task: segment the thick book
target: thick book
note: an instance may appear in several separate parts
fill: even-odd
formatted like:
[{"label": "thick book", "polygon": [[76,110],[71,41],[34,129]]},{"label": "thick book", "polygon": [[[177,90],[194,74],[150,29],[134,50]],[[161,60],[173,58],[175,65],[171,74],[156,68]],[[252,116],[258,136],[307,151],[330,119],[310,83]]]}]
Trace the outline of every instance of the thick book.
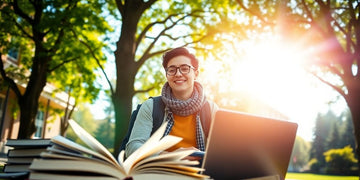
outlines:
[{"label": "thick book", "polygon": [[35,157],[8,157],[6,163],[9,164],[31,164],[31,163],[34,158]]},{"label": "thick book", "polygon": [[48,149],[46,148],[37,148],[33,149],[10,149],[7,154],[7,157],[31,157],[35,158],[36,157],[40,157],[40,154]]},{"label": "thick book", "polygon": [[51,139],[7,139],[6,143],[5,144],[6,146],[16,148],[36,148],[47,147],[51,145]]},{"label": "thick book", "polygon": [[132,154],[124,161],[124,150],[120,153],[118,159],[115,159],[109,151],[74,121],[70,119],[69,123],[77,135],[88,147],[83,146],[61,136],[56,136],[50,140],[54,144],[41,154],[42,158],[34,159],[30,167],[30,179],[90,179],[133,179],[137,180],[146,179],[207,179],[209,177],[200,173],[204,170],[195,166],[200,163],[197,161],[192,161],[183,159],[196,151],[194,150],[185,150],[166,153],[160,153],[176,144],[182,140],[182,138],[169,135],[162,137],[166,127],[166,123],[161,126],[150,138],[147,142]]},{"label": "thick book", "polygon": [[29,167],[32,162],[34,158],[39,158],[41,153],[47,151],[47,147],[51,146],[51,140],[49,139],[8,139],[5,144],[6,146],[10,147],[9,151],[7,153],[7,160],[5,165],[4,165],[2,177],[6,177],[6,176],[10,177],[17,176],[12,173],[20,173],[20,177],[21,176],[25,175],[23,174],[28,174],[29,170]]},{"label": "thick book", "polygon": [[3,172],[7,173],[11,172],[9,173],[18,172],[28,172],[29,170],[29,168],[30,164],[5,164],[4,169],[3,167]]}]

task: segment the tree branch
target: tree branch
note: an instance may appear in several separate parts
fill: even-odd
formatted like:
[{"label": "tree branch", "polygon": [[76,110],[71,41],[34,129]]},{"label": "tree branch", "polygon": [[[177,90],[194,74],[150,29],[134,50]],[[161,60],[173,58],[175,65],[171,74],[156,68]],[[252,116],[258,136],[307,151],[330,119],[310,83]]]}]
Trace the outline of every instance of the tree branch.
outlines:
[{"label": "tree branch", "polygon": [[122,0],[116,0],[115,3],[116,1],[117,8],[119,11],[122,17],[124,16],[124,3],[123,5]]},{"label": "tree branch", "polygon": [[[136,66],[139,67],[150,57],[155,54],[150,54],[151,49],[155,46],[156,43],[159,39],[161,37],[170,29],[171,29],[177,25],[179,24],[177,23],[190,16],[195,16],[196,14],[196,12],[193,12],[189,14],[186,14],[182,17],[181,17],[175,21],[172,21],[172,24],[170,26],[166,27],[156,36],[152,42],[147,48],[140,59],[136,62]],[[171,20],[171,19],[168,15],[167,19],[168,18],[167,20]]]},{"label": "tree branch", "polygon": [[163,20],[161,21],[156,21],[147,25],[142,32],[141,32],[136,41],[136,48],[138,47],[141,41],[145,36],[146,34],[151,28],[152,27],[157,24],[164,24],[166,21],[175,16],[179,14],[172,14],[170,15]]},{"label": "tree branch", "polygon": [[76,60],[81,57],[78,57],[80,56],[76,57],[71,59],[65,60],[59,64],[52,68],[47,71],[50,72],[54,71],[65,64]]},{"label": "tree branch", "polygon": [[[10,14],[6,12],[1,12],[3,13],[9,17],[10,18],[10,22],[11,20],[19,30],[24,34],[25,34],[25,36],[31,39],[34,38],[29,34],[28,34],[16,20],[16,19],[13,18]],[[15,13],[17,13],[17,11],[16,12],[13,4],[12,6],[13,8]],[[18,12],[24,14],[20,9],[17,9],[21,12]]]},{"label": "tree branch", "polygon": [[322,82],[329,86],[339,93],[339,94],[345,98],[347,97],[343,90],[337,86],[332,84],[329,82],[320,77],[313,72],[309,71],[308,72],[314,76]]},{"label": "tree branch", "polygon": [[150,8],[152,4],[153,4],[158,0],[148,0],[143,7],[143,10],[149,9]]},{"label": "tree branch", "polygon": [[304,7],[306,15],[311,19],[311,22],[315,21],[314,20],[312,14],[305,1],[306,0],[302,0],[301,3],[302,6]]},{"label": "tree branch", "polygon": [[[8,83],[9,87],[13,90],[19,100],[20,99],[22,98],[22,95],[14,80],[7,76],[5,71],[4,68],[3,60],[1,59],[0,60],[0,73],[4,80],[4,81]],[[1,57],[2,59],[2,54],[0,51],[0,59]],[[4,61],[6,61],[5,59]]]},{"label": "tree branch", "polygon": [[261,14],[258,13],[253,11],[245,6],[242,1],[243,0],[236,0],[236,1],[240,6],[242,8],[246,11],[252,14],[258,18],[264,23],[268,25],[274,25],[274,23],[271,23],[267,21],[263,18]]},{"label": "tree branch", "polygon": [[30,23],[28,24],[34,24],[34,20],[32,19],[19,8],[18,4],[18,0],[14,0],[13,3],[11,3],[13,7],[15,13],[17,14],[28,22]]},{"label": "tree branch", "polygon": [[113,96],[115,92],[110,80],[105,71],[103,67],[100,62],[100,61],[96,56],[94,51],[88,43],[78,38],[78,37],[75,31],[72,28],[72,31],[74,35],[80,42],[81,43],[88,49],[93,57],[96,61],[97,65],[99,66],[107,81],[109,85],[111,92],[112,96]]},{"label": "tree branch", "polygon": [[[62,40],[63,40],[64,34],[64,25],[67,24],[67,17],[69,16],[62,16],[64,17],[60,20],[61,24],[62,25],[56,40],[55,41],[55,42],[52,48],[48,50],[51,52],[56,52],[60,45]],[[65,7],[65,12],[70,12],[72,8],[74,8],[76,5],[76,3],[71,4],[70,2],[66,8]],[[50,30],[49,28],[49,31],[44,34],[46,34],[51,31]]]},{"label": "tree branch", "polygon": [[147,89],[139,90],[134,91],[134,95],[138,94],[139,93],[145,93],[150,91],[151,90],[155,89],[155,86],[153,86]]}]

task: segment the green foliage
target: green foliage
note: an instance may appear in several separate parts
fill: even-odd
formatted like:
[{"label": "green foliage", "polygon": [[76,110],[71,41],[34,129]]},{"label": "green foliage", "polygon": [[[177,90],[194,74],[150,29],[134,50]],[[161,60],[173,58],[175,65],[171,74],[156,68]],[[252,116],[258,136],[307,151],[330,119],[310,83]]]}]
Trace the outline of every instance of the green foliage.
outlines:
[{"label": "green foliage", "polygon": [[[95,136],[95,132],[97,128],[97,125],[89,108],[83,105],[80,105],[78,108],[79,110],[75,112],[74,113],[72,117],[72,119],[73,119],[90,134],[93,136]],[[72,130],[73,129],[69,128],[66,134],[66,137],[73,140],[78,143],[82,143],[80,139],[77,136]]]},{"label": "green foliage", "polygon": [[350,173],[352,169],[351,168],[356,165],[357,161],[357,160],[354,155],[353,150],[350,146],[347,146],[341,149],[331,149],[325,152],[324,153],[326,164],[327,170],[326,168],[327,173],[332,174],[348,174]]},{"label": "green foliage", "polygon": [[[103,12],[106,1],[87,0],[39,1],[14,0],[12,1],[2,1],[0,4],[1,10],[0,29],[1,53],[7,54],[9,50],[16,49],[19,53],[19,67],[7,69],[7,76],[11,78],[10,82],[15,82],[19,80],[27,86],[25,94],[17,93],[19,102],[25,102],[21,107],[20,125],[19,138],[28,138],[34,130],[32,120],[36,114],[37,102],[39,98],[39,93],[28,93],[31,92],[41,92],[46,82],[50,82],[56,87],[58,91],[66,91],[70,96],[74,97],[76,103],[90,101],[94,100],[98,96],[99,89],[94,82],[98,74],[94,71],[104,64],[106,58],[102,52],[102,48],[106,45],[101,41],[106,38],[102,35],[113,30],[104,19]],[[15,85],[10,86],[18,93]],[[32,107],[27,107],[28,103]]]},{"label": "green foliage", "polygon": [[[111,118],[109,118],[105,120],[95,120],[89,108],[85,106],[81,105],[80,104],[79,110],[74,113],[72,117],[75,121],[103,145],[109,150],[113,149],[114,137],[115,131],[114,133],[114,128],[115,126],[113,122],[111,122]],[[73,131],[70,127],[69,127],[66,133],[66,137],[76,142],[86,146],[81,140]]]},{"label": "green foliage", "polygon": [[303,173],[289,173],[289,171],[286,175],[285,179],[294,180],[358,180],[359,178],[359,176],[344,176],[324,175],[319,174]]},{"label": "green foliage", "polygon": [[[345,146],[351,148],[351,152],[355,146],[355,142],[353,132],[353,125],[351,122],[351,118],[349,115],[348,111],[344,113],[337,117],[332,111],[329,111],[325,114],[318,114],[316,121],[314,132],[314,139],[311,148],[310,154],[311,158],[316,159],[318,163],[314,163],[313,169],[310,165],[311,172],[315,172],[319,173],[321,169],[327,167],[328,173],[333,172],[333,168],[328,166],[329,164],[328,160],[324,154],[325,152],[329,152],[334,153],[332,150],[341,148]],[[336,162],[335,165],[339,163],[340,162]],[[329,155],[327,158],[331,158]],[[349,151],[349,149],[346,150]]]},{"label": "green foliage", "polygon": [[308,163],[309,169],[310,167],[310,172],[316,173],[320,172],[321,167],[322,169],[322,164],[315,158],[311,159]]},{"label": "green foliage", "polygon": [[316,163],[312,162],[308,162],[314,166],[310,166],[311,172],[315,172],[317,173],[321,172],[326,166],[329,173],[331,172],[334,173],[331,169],[331,167],[328,167],[329,164],[324,155],[325,152],[328,152],[334,149],[338,149],[346,146],[347,147],[351,148],[351,152],[355,146],[355,142],[353,132],[353,126],[351,122],[351,118],[348,113],[344,113],[337,117],[332,111],[329,111],[325,114],[318,114],[316,121],[314,132],[314,139],[311,148],[310,155],[312,160],[316,159]]},{"label": "green foliage", "polygon": [[112,149],[114,144],[114,137],[115,133],[114,128],[115,128],[115,124],[110,121],[110,119],[106,120],[103,120],[98,122],[98,127],[94,134],[97,140],[108,149]]},{"label": "green foliage", "polygon": [[328,142],[327,139],[329,136],[329,131],[331,126],[331,122],[334,122],[334,118],[336,120],[334,115],[330,110],[326,115],[318,114],[317,118],[316,119],[314,133],[314,138],[310,152],[310,157],[313,158],[317,159],[321,165],[324,165],[325,161],[325,160],[322,153],[326,151],[327,146],[326,142]]},{"label": "green foliage", "polygon": [[[40,33],[44,33],[44,41],[35,43],[42,43],[42,46],[51,53],[52,59],[49,63],[48,76],[47,80],[57,85],[58,88],[64,91],[66,89],[72,89],[74,97],[81,97],[80,101],[88,101],[94,99],[97,95],[99,90],[95,86],[94,81],[97,75],[93,70],[99,67],[94,59],[94,55],[102,65],[105,62],[106,58],[101,51],[105,45],[102,41],[101,36],[112,29],[101,14],[105,2],[91,0],[83,1],[44,1],[44,4],[37,4],[33,5],[28,1],[21,0],[17,3],[19,7],[25,14],[21,16],[14,12],[9,4],[3,3],[5,6],[1,11],[3,20],[0,23],[1,27],[6,34],[2,33],[2,37],[11,37],[10,41],[3,40],[7,43],[2,49],[6,54],[8,49],[15,48],[21,51],[21,67],[28,70],[32,67],[34,54],[35,42],[36,41],[32,29],[36,28]],[[35,8],[43,8],[43,14],[39,15],[40,20],[38,25],[31,24],[26,20],[25,16],[33,16],[35,12]],[[25,74],[22,70],[21,74]]]},{"label": "green foliage", "polygon": [[354,129],[353,122],[351,115],[349,110],[348,110],[343,113],[342,112],[341,118],[343,119],[342,126],[341,128],[340,126],[340,134],[341,138],[340,143],[341,143],[341,147],[346,147],[344,146],[349,145],[354,149],[356,148],[355,143]]},{"label": "green foliage", "polygon": [[309,150],[311,146],[309,142],[307,142],[302,138],[298,136],[297,136],[295,140],[295,144],[294,145],[290,163],[294,169],[294,171],[301,171],[304,166],[307,165],[307,164],[309,160]]}]

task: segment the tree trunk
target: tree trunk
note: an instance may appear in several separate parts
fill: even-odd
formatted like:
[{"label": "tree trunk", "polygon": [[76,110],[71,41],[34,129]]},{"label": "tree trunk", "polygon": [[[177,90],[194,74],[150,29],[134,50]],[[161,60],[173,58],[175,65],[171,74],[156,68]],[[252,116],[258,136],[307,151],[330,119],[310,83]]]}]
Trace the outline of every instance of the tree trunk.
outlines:
[{"label": "tree trunk", "polygon": [[25,93],[25,94],[21,99],[19,103],[20,107],[20,125],[18,135],[18,139],[29,139],[36,130],[35,125],[35,119],[37,114],[39,102],[38,101],[39,98],[42,90],[44,86],[40,85],[39,85],[33,90],[27,89],[27,91],[33,91],[30,93]]},{"label": "tree trunk", "polygon": [[356,82],[354,79],[353,84],[347,86],[349,94],[348,93],[348,98],[346,98],[347,103],[351,112],[353,122],[355,139],[356,143],[356,147],[355,152],[357,156],[358,162],[359,171],[358,172],[359,178],[360,176],[360,130],[360,110],[360,82]]},{"label": "tree trunk", "polygon": [[124,5],[122,2],[118,2],[119,6],[123,6],[119,10],[121,14],[122,18],[121,32],[119,40],[117,43],[117,48],[115,52],[116,72],[117,72],[116,89],[112,97],[112,101],[114,105],[115,115],[115,132],[114,151],[114,155],[117,156],[119,152],[119,149],[121,142],[127,131],[132,107],[132,99],[135,93],[134,86],[135,76],[138,70],[139,66],[135,60],[135,53],[137,46],[136,42],[136,38],[137,26],[141,16],[146,9],[155,1],[153,0],[146,2],[139,0],[133,0],[131,1],[126,1]]},{"label": "tree trunk", "polygon": [[357,104],[356,111],[355,109],[351,110],[352,114],[354,129],[355,139],[356,143],[356,147],[355,151],[357,156],[358,161],[358,169],[359,167],[358,174],[359,178],[360,176],[360,110],[359,112],[360,105],[360,101],[358,101]]},{"label": "tree trunk", "polygon": [[[47,73],[47,68],[50,57],[44,56],[44,51],[39,50],[35,50],[35,54],[33,62],[32,71],[27,87],[23,96],[19,98],[20,114],[20,125],[18,135],[18,139],[29,139],[36,130],[35,125],[35,119],[37,114],[39,102],[39,98],[43,89],[46,85]],[[35,49],[41,49],[40,47]]]},{"label": "tree trunk", "polygon": [[[133,68],[134,60],[130,57],[134,55],[132,53],[126,52],[122,49],[121,51],[116,51],[117,66],[117,80],[116,91],[112,99],[114,105],[115,115],[115,132],[114,151],[114,155],[117,155],[119,153],[119,149],[121,142],[127,131],[132,108],[132,98],[134,94],[134,79],[137,69]],[[118,62],[118,59],[122,61]],[[122,56],[119,55],[122,54]]]},{"label": "tree trunk", "polygon": [[27,101],[25,100],[18,104],[20,104],[20,125],[18,135],[18,139],[29,139],[35,131],[36,130],[35,125],[35,120],[37,111],[38,103]]},{"label": "tree trunk", "polygon": [[115,115],[115,132],[114,151],[114,155],[117,155],[119,153],[119,149],[121,142],[127,131],[130,116],[132,107],[132,100],[134,93],[134,80],[137,70],[135,59],[135,36],[138,19],[137,20],[133,19],[135,16],[128,15],[130,16],[123,17],[123,23],[120,38],[117,44],[117,49],[115,53],[116,66],[117,72],[116,91],[112,99],[114,105]]}]

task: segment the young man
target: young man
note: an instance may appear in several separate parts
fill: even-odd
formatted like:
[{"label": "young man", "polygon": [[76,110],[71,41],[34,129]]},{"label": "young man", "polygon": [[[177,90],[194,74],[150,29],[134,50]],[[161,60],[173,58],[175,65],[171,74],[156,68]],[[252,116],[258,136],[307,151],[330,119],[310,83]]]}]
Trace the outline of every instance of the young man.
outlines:
[{"label": "young man", "polygon": [[[199,74],[199,63],[195,56],[186,49],[181,47],[170,50],[163,55],[163,66],[165,70],[167,80],[162,89],[161,98],[165,105],[165,111],[163,122],[169,122],[164,135],[169,134],[184,138],[182,141],[173,147],[168,149],[167,151],[173,151],[179,148],[196,148],[202,151],[205,151],[205,147],[206,139],[203,125],[200,119],[200,111],[206,102],[209,102],[211,117],[210,122],[213,118],[217,109],[216,103],[206,100],[202,85],[198,82],[196,80]],[[146,141],[151,135],[153,124],[152,114],[153,108],[153,101],[151,98],[143,103],[138,113],[128,142],[125,149],[126,158],[127,157],[146,142]]]}]

